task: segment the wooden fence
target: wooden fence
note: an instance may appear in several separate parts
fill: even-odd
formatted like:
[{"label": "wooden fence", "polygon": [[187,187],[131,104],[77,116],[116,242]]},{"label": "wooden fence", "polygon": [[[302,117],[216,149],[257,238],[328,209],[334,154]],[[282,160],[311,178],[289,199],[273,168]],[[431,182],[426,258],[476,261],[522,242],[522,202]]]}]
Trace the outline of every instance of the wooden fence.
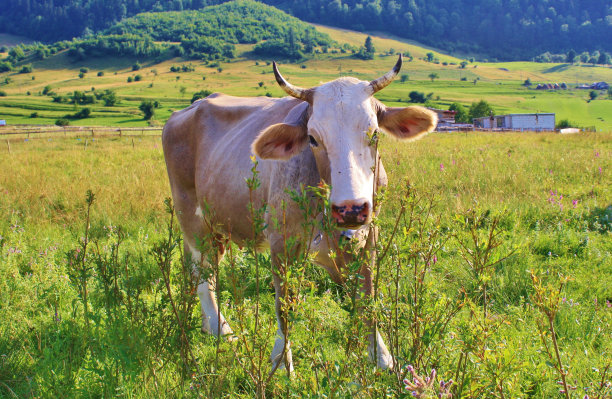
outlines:
[{"label": "wooden fence", "polygon": [[66,126],[67,127],[51,126],[21,125],[19,126],[6,126],[0,127],[0,137],[7,139],[35,139],[57,137],[112,137],[157,136],[161,135],[162,127],[88,127]]}]

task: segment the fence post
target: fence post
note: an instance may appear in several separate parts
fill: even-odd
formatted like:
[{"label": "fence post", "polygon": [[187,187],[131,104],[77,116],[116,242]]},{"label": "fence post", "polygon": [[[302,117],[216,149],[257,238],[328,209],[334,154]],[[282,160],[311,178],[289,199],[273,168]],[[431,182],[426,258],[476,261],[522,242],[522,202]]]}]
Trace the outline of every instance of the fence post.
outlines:
[{"label": "fence post", "polygon": [[10,144],[8,139],[6,139],[7,149],[8,147],[8,152],[10,155],[11,151]]},{"label": "fence post", "polygon": [[122,132],[121,128],[117,129],[119,130],[119,135],[121,139],[122,136]]}]

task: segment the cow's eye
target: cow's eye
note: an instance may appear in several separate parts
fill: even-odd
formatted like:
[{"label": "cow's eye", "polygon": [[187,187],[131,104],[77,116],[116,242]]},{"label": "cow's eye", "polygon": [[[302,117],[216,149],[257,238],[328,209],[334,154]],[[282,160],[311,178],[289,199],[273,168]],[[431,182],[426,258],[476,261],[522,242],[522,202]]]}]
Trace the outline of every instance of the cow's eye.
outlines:
[{"label": "cow's eye", "polygon": [[315,138],[313,136],[309,135],[308,138],[309,136],[310,145],[314,147],[317,147],[319,145]]}]

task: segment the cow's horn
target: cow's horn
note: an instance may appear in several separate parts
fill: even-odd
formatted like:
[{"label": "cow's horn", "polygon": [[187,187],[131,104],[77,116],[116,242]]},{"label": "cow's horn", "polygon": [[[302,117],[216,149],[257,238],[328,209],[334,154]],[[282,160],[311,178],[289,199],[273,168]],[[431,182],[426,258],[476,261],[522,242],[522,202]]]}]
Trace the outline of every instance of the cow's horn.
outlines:
[{"label": "cow's horn", "polygon": [[280,73],[275,62],[273,62],[273,69],[276,80],[280,86],[285,92],[291,96],[310,103],[312,102],[312,89],[304,89],[293,85],[286,81]]},{"label": "cow's horn", "polygon": [[402,55],[400,52],[397,62],[392,70],[391,70],[381,77],[377,79],[370,82],[370,85],[372,89],[372,95],[390,84],[400,71],[402,64]]}]

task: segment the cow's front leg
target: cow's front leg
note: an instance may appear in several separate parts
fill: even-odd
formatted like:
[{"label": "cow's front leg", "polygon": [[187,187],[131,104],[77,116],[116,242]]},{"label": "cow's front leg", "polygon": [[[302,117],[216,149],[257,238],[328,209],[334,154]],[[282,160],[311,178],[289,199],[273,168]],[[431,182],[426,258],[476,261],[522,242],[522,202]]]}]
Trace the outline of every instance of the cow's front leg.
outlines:
[{"label": "cow's front leg", "polygon": [[[369,343],[368,348],[369,357],[371,361],[375,362],[378,367],[382,369],[392,369],[394,366],[394,361],[381,336],[377,329],[376,324],[372,319],[371,315],[367,314],[364,317],[364,321],[370,330],[367,338]],[[372,290],[373,286],[372,279],[372,268],[374,264],[375,256],[375,240],[377,236],[377,230],[374,226],[371,231],[365,230],[361,231],[362,237],[357,237],[357,239],[366,239],[364,251],[370,251],[369,257],[370,261],[364,263],[360,270],[360,275],[363,277],[362,282],[361,291],[364,295],[364,299],[368,299],[372,297]],[[363,312],[363,305],[361,309]]]},{"label": "cow's front leg", "polygon": [[[201,278],[201,270],[213,270],[211,265],[202,259],[201,253],[193,248],[189,248],[191,253],[191,259],[193,266],[193,271],[197,277],[199,282],[197,292],[201,304],[202,326],[202,331],[217,336],[227,336],[230,341],[233,337],[233,332],[222,313],[220,311],[217,303],[215,291],[216,283],[213,272],[208,278]],[[217,262],[220,256],[217,256]]]},{"label": "cow's front leg", "polygon": [[[368,339],[369,343],[368,348],[368,353],[371,361],[375,362],[378,367],[382,369],[392,369],[394,365],[393,359],[382,338],[376,327],[376,323],[373,322],[371,315],[365,315],[364,320],[370,331],[368,335]],[[367,265],[361,268],[360,273],[363,278],[363,285],[361,288],[365,298],[370,298],[372,294],[372,274],[370,265]]]}]

